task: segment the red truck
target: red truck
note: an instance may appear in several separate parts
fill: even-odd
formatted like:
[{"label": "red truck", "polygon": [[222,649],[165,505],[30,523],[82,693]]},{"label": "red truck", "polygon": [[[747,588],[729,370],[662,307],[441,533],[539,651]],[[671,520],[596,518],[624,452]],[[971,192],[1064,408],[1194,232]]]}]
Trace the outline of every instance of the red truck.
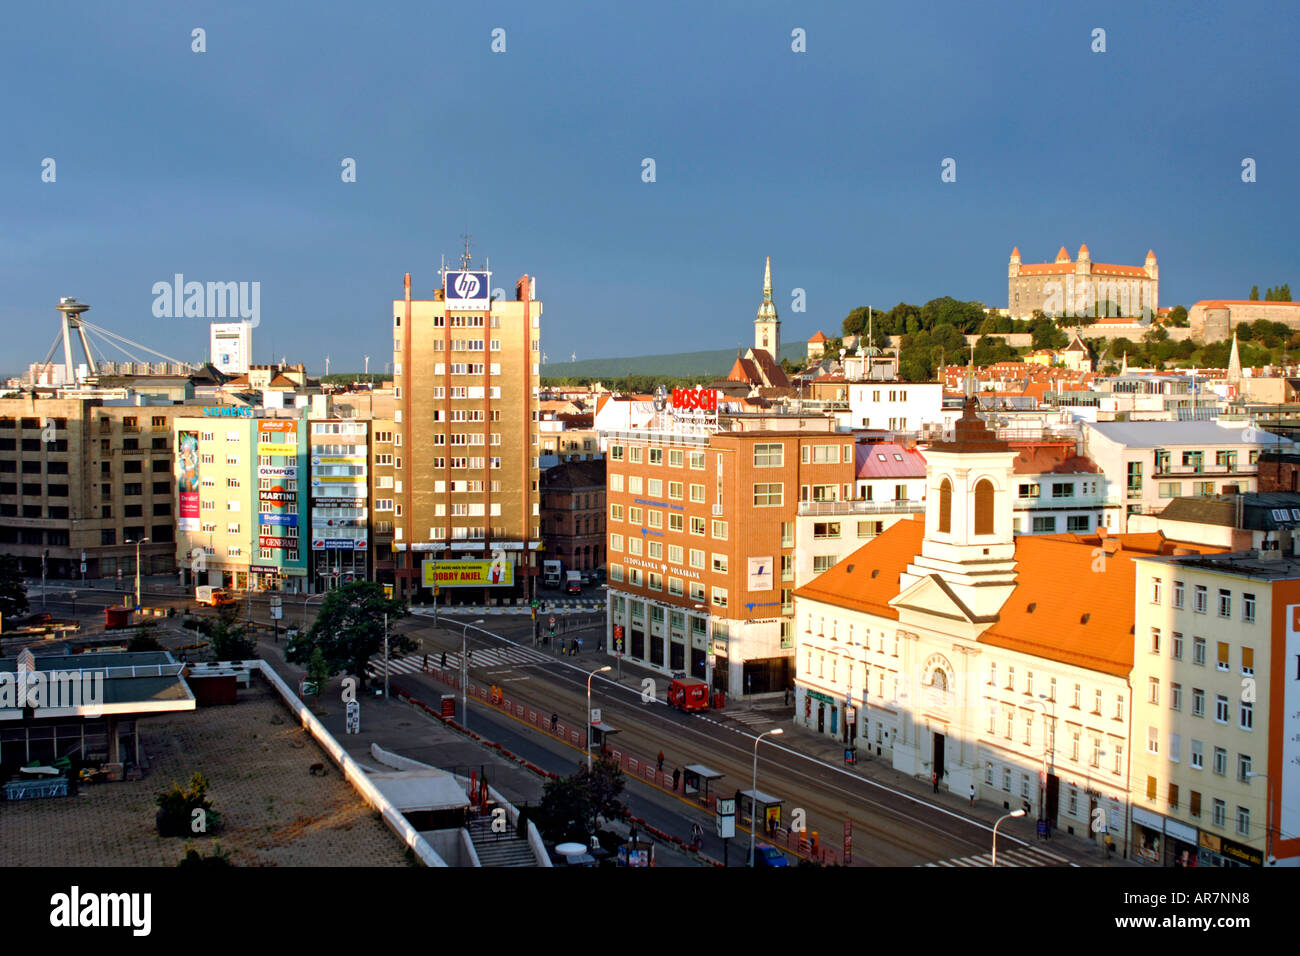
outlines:
[{"label": "red truck", "polygon": [[667,694],[667,700],[669,704],[683,711],[703,711],[709,709],[709,699],[708,686],[704,680],[694,677],[680,677],[673,680]]}]

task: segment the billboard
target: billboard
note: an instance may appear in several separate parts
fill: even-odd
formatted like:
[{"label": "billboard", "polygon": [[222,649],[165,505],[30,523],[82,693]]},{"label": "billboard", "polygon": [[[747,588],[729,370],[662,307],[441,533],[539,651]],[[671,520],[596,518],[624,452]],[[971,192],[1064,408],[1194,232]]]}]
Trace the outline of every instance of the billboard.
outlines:
[{"label": "billboard", "polygon": [[424,587],[512,587],[514,583],[513,564],[508,560],[426,560],[422,562]]},{"label": "billboard", "polygon": [[490,272],[446,272],[444,287],[444,296],[447,310],[463,310],[486,311],[490,309]]},{"label": "billboard", "polygon": [[751,556],[748,560],[748,579],[747,590],[753,592],[773,590],[773,559],[769,557],[756,558]]},{"label": "billboard", "polygon": [[177,439],[178,471],[177,485],[179,494],[178,519],[178,529],[187,532],[198,532],[201,526],[200,517],[200,487],[198,439],[198,433],[194,431],[180,430]]},{"label": "billboard", "polygon": [[297,527],[298,521],[298,514],[259,513],[259,525],[268,526]]},{"label": "billboard", "polygon": [[258,427],[259,433],[296,433],[297,427],[297,421],[289,419],[264,419],[258,421]]}]

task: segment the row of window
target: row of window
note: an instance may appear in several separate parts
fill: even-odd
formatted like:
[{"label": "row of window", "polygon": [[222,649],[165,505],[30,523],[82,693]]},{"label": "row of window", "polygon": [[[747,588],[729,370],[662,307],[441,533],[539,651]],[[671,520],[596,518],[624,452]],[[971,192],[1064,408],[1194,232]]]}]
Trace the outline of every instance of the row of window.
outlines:
[{"label": "row of window", "polygon": [[[1231,648],[1229,642],[1219,641],[1216,645],[1216,669],[1223,672],[1231,671],[1230,654]],[[1195,665],[1202,666],[1206,665],[1207,640],[1202,637],[1193,635],[1193,654],[1192,661]],[[1248,646],[1239,647],[1240,669],[1243,676],[1253,676],[1253,648]],[[1184,640],[1182,632],[1171,632],[1170,655],[1174,660],[1182,660],[1184,655]],[[1162,629],[1153,627],[1150,630],[1150,654],[1162,655]],[[1252,605],[1250,621],[1254,621],[1252,597]]]},{"label": "row of window", "polygon": [[[1217,828],[1226,829],[1227,825],[1226,815],[1227,807],[1225,800],[1216,798],[1212,800],[1211,817],[1211,824]],[[1243,836],[1250,836],[1251,821],[1249,808],[1237,806],[1235,820],[1236,834]],[[1200,819],[1202,815],[1202,795],[1200,791],[1189,790],[1187,807],[1188,813],[1193,818]],[[1180,809],[1181,794],[1179,785],[1170,782],[1167,789],[1167,800],[1169,809],[1175,811]],[[1158,782],[1155,776],[1147,776],[1147,799],[1153,803],[1158,799]]]},{"label": "row of window", "polygon": [[[609,446],[609,453],[611,461],[621,461],[626,460],[637,465],[647,459],[650,465],[663,465],[665,449],[638,445],[626,446],[619,444]],[[667,451],[667,463],[669,467],[682,467],[687,457],[684,449],[670,447]],[[689,451],[689,468],[696,470],[705,470],[705,453],[701,451]]]},{"label": "row of window", "polygon": [[[1230,589],[1221,588],[1217,590],[1216,612],[1218,617],[1228,619],[1232,618],[1233,594]],[[1204,585],[1195,585],[1193,593],[1193,613],[1207,614],[1209,609],[1209,598],[1208,587]],[[1241,621],[1253,624],[1256,614],[1256,594],[1243,592],[1241,596]],[[1172,590],[1172,608],[1183,609],[1185,605],[1185,590],[1184,581],[1174,579]],[[1150,602],[1157,605],[1162,604],[1164,592],[1164,580],[1154,576],[1151,580]]]},{"label": "row of window", "polygon": [[[661,530],[664,526],[664,512],[660,509],[644,509],[640,506],[626,506],[627,522],[635,526]],[[668,532],[685,533],[687,525],[687,516],[680,512],[668,512]],[[720,519],[712,519],[710,531],[713,539],[720,540],[728,540],[728,522]],[[700,516],[689,516],[689,534],[701,536],[706,535],[706,519]],[[620,522],[624,520],[624,506],[616,504],[610,506],[609,520]]]}]

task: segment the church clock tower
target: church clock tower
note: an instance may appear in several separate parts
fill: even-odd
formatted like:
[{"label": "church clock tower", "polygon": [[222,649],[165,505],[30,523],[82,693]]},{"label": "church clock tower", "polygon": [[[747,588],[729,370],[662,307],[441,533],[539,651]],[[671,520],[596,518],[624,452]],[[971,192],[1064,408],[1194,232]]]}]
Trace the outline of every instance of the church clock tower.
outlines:
[{"label": "church clock tower", "polygon": [[763,349],[769,353],[775,362],[780,362],[780,323],[775,304],[772,299],[770,255],[766,261],[763,295],[763,300],[758,310],[755,322],[755,349]]}]

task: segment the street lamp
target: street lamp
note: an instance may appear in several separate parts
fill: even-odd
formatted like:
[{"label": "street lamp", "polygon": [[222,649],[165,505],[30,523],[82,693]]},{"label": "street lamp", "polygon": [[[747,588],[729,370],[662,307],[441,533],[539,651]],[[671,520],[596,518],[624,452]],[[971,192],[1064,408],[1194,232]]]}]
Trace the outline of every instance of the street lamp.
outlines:
[{"label": "street lamp", "polygon": [[134,543],[136,548],[135,591],[135,608],[139,609],[141,602],[140,556],[140,545],[145,542],[149,541],[149,538],[143,537],[133,542],[128,539],[123,542],[129,544]]},{"label": "street lamp", "polygon": [[1018,809],[1001,817],[996,821],[993,832],[992,857],[991,865],[996,868],[997,836],[998,827],[1005,819],[1023,817],[1026,812],[1022,809]]},{"label": "street lamp", "polygon": [[1267,773],[1252,771],[1248,771],[1245,775],[1247,779],[1259,777],[1266,779],[1266,816],[1265,820],[1266,838],[1266,856],[1265,865],[1271,865],[1273,858],[1271,817],[1272,809],[1272,781]]},{"label": "street lamp", "polygon": [[755,834],[757,827],[757,816],[756,812],[757,802],[757,762],[758,744],[764,736],[773,735],[780,735],[784,732],[782,728],[775,728],[757,736],[755,740],[753,758],[752,787],[750,796],[751,840],[750,846],[749,865],[752,869],[755,865]]},{"label": "street lamp", "polygon": [[607,672],[611,670],[610,665],[605,665],[589,673],[587,684],[587,720],[586,741],[587,767],[590,774],[592,768],[591,743],[592,734],[591,707],[591,681],[595,674]]},{"label": "street lamp", "polygon": [[484,618],[471,622],[463,622],[462,641],[461,668],[462,700],[462,716],[463,726],[468,730],[467,687],[468,677],[466,647],[467,643],[467,631],[469,626],[485,624]]}]

